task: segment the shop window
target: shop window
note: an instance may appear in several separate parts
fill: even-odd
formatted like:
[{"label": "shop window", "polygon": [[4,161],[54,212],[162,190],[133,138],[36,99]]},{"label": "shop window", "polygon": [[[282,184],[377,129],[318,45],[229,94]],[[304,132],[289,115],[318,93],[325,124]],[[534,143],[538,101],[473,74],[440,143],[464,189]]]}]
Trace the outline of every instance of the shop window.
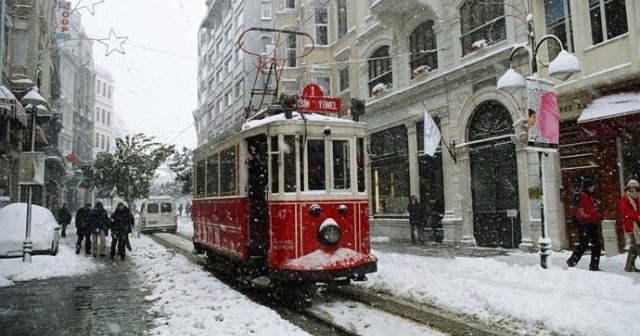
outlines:
[{"label": "shop window", "polygon": [[406,207],[408,203],[409,195],[408,150],[407,131],[404,126],[399,126],[377,133],[371,135],[371,146],[372,206],[374,215],[387,214],[406,214]]}]

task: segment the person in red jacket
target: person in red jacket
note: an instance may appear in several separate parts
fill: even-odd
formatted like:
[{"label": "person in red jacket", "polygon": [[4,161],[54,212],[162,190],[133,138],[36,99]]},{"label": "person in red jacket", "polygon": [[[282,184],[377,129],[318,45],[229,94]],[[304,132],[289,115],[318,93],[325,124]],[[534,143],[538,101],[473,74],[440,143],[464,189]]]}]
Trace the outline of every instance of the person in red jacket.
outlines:
[{"label": "person in red jacket", "polygon": [[599,267],[599,261],[601,253],[601,246],[599,234],[599,228],[602,217],[597,208],[593,195],[595,188],[594,180],[590,178],[584,178],[582,184],[582,189],[579,194],[577,200],[577,204],[572,204],[570,208],[572,216],[576,218],[578,222],[579,238],[579,245],[574,251],[570,258],[566,262],[569,267],[575,267],[586,250],[590,241],[592,245],[591,250],[591,259],[589,269],[592,271],[602,271]]},{"label": "person in red jacket", "polygon": [[626,192],[621,198],[619,204],[619,217],[625,233],[626,239],[629,243],[628,255],[625,267],[625,271],[630,272],[640,272],[635,266],[635,261],[640,251],[640,224],[640,196],[638,193],[638,189],[640,185],[636,179],[630,179],[626,185]]}]

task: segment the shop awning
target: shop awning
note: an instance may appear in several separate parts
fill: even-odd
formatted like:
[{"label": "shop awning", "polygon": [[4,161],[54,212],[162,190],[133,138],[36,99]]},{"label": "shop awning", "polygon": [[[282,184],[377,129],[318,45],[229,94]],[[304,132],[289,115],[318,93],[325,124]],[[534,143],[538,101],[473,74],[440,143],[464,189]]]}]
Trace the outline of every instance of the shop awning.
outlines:
[{"label": "shop awning", "polygon": [[17,120],[26,127],[28,127],[28,123],[27,116],[26,112],[24,108],[15,98],[8,89],[4,88],[12,95],[8,96],[3,90],[4,86],[0,86],[0,116],[9,118]]},{"label": "shop awning", "polygon": [[589,106],[585,108],[577,120],[577,122],[587,133],[591,137],[615,137],[624,131],[636,129],[640,121],[640,92],[626,92],[604,96],[593,100]]}]

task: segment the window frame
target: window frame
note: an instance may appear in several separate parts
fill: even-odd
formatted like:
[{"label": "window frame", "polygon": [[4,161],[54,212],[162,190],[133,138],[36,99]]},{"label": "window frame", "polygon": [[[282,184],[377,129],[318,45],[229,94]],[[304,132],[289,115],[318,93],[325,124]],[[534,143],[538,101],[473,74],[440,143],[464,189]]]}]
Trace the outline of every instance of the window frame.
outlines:
[{"label": "window frame", "polygon": [[[459,11],[460,15],[460,42],[463,57],[474,52],[472,48],[473,43],[480,40],[480,36],[488,42],[492,42],[501,41],[506,39],[506,17],[504,0],[468,0],[461,4]],[[501,30],[501,38],[496,40],[491,39],[491,32],[496,32],[495,24],[502,19]],[[496,10],[487,10],[493,6],[497,6],[501,9],[501,13]],[[484,36],[484,30],[487,30],[487,36]],[[466,14],[468,14],[468,18],[465,18]],[[496,13],[499,15],[490,15]],[[476,20],[473,18],[480,18]],[[469,27],[466,27],[467,23]],[[493,2],[487,3],[489,1]],[[482,17],[484,15],[487,17]]]},{"label": "window frame", "polygon": [[348,32],[348,13],[347,4],[346,0],[336,0],[336,10],[337,32],[338,38],[345,36]]},{"label": "window frame", "polygon": [[[429,19],[422,22],[415,27],[409,37],[410,57],[409,61],[410,71],[412,72],[417,68],[424,65],[428,66],[431,71],[438,68],[437,36],[433,28],[435,24],[434,20]],[[421,54],[420,51],[429,51]],[[412,78],[416,76],[411,73]],[[434,52],[429,52],[432,50],[437,50]]]},{"label": "window frame", "polygon": [[369,96],[372,96],[373,87],[379,83],[382,83],[392,88],[393,80],[393,66],[390,54],[390,47],[386,45],[378,48],[372,53],[368,62],[368,72],[369,78],[368,80]]},{"label": "window frame", "polygon": [[261,20],[271,20],[272,18],[271,2],[261,2],[261,11],[260,9],[261,15]]},{"label": "window frame", "polygon": [[[329,27],[330,24],[328,8],[326,7],[320,7],[315,9],[314,14],[314,23],[315,41],[315,45],[322,46],[328,46],[330,38],[329,39],[330,34]],[[321,32],[321,28],[325,29],[325,36],[326,41],[322,41],[319,37],[319,32]],[[322,22],[323,15],[320,12],[324,12],[324,22]]]},{"label": "window frame", "polygon": [[[608,41],[622,35],[628,34],[629,28],[627,17],[626,0],[589,0],[588,7],[588,13],[590,24],[592,45],[597,45]],[[608,5],[614,4],[622,1],[622,8],[624,8],[624,31],[619,32],[615,35],[610,35],[610,30],[613,30],[613,27],[620,27],[622,23],[620,20],[620,16],[616,15],[613,17],[612,22],[609,22],[607,12],[612,9],[607,9]],[[597,8],[599,19],[594,28],[593,16],[594,18],[594,10]],[[598,5],[594,6],[590,3],[597,1]],[[599,32],[593,29],[595,28],[600,28]],[[615,23],[610,25],[609,23]],[[600,34],[597,36],[594,34]]]}]

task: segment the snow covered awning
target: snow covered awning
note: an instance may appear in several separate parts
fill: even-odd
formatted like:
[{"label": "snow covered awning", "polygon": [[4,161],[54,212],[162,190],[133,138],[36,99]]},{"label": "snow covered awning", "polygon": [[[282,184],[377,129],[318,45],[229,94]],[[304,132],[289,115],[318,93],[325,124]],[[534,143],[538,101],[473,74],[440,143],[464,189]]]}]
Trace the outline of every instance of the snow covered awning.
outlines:
[{"label": "snow covered awning", "polygon": [[589,106],[585,108],[577,120],[577,122],[590,137],[602,137],[609,138],[614,137],[625,131],[635,129],[640,121],[640,92],[626,92],[624,93],[613,94],[594,99]]},{"label": "snow covered awning", "polygon": [[631,93],[624,93],[608,95],[594,100],[592,102],[588,107],[584,109],[577,121],[579,124],[587,122],[623,116],[640,112],[640,92],[633,92]]}]

